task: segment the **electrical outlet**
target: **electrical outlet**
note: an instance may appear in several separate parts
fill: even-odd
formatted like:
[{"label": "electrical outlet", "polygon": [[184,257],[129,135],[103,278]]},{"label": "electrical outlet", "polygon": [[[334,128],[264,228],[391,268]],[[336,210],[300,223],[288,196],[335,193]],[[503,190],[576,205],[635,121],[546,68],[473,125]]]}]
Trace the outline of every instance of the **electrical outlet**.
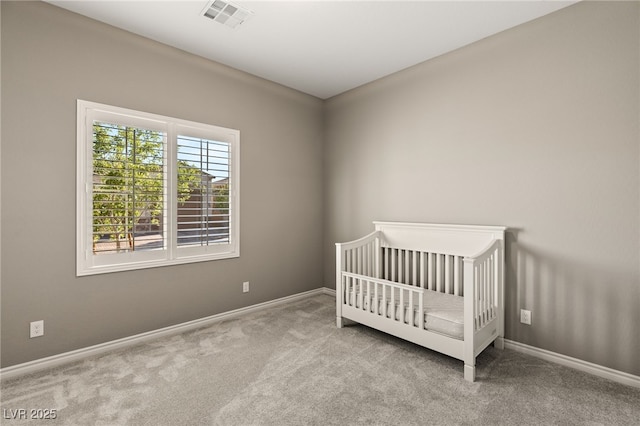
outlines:
[{"label": "electrical outlet", "polygon": [[532,314],[531,316],[531,311],[527,310],[521,309],[521,315],[520,322],[524,324],[531,325],[531,320]]},{"label": "electrical outlet", "polygon": [[44,335],[44,321],[42,320],[38,320],[40,321],[35,321],[30,323],[30,338],[32,338],[39,337]]},{"label": "electrical outlet", "polygon": [[249,282],[247,281],[248,282],[243,282],[243,293],[245,293],[249,292]]}]

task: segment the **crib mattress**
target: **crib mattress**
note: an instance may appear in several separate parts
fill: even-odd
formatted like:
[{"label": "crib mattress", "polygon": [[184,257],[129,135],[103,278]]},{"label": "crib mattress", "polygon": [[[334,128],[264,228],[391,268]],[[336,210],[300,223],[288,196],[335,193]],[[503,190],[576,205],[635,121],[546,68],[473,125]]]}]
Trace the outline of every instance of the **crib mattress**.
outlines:
[{"label": "crib mattress", "polygon": [[[434,291],[426,290],[424,294],[424,328],[431,331],[443,334],[456,339],[462,340],[464,336],[464,297]],[[399,298],[397,297],[395,301],[396,308],[395,311],[396,320],[400,320],[401,312],[404,316],[404,321],[408,323],[411,314],[414,319],[414,324],[418,324],[419,312],[419,308],[417,302],[411,308],[407,302],[404,303],[404,309],[399,309]],[[373,297],[363,297],[366,311],[374,312],[372,301]],[[383,306],[382,297],[378,296],[378,308],[379,312],[383,312]],[[391,301],[387,299],[387,307],[388,317],[390,316],[391,308]],[[349,304],[354,305],[354,296],[352,293],[349,298]],[[355,305],[359,308],[359,298],[355,297]]]}]

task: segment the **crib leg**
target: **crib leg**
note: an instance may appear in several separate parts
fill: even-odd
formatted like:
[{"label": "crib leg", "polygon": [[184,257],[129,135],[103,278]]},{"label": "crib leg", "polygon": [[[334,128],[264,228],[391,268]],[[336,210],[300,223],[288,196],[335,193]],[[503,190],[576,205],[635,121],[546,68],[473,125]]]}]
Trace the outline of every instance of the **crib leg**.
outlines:
[{"label": "crib leg", "polygon": [[475,380],[475,372],[476,368],[475,365],[471,365],[465,364],[464,369],[464,379],[470,382],[474,382]]},{"label": "crib leg", "polygon": [[337,323],[337,327],[339,328],[343,328],[345,324],[344,318],[342,317],[336,317]]},{"label": "crib leg", "polygon": [[493,344],[496,349],[503,350],[504,348],[504,338],[500,336],[494,340]]}]

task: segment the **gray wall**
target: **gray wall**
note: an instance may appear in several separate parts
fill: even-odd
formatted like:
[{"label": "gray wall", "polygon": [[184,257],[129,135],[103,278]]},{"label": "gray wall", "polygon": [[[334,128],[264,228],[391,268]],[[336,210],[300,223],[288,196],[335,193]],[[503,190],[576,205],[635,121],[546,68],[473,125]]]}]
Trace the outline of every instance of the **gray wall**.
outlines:
[{"label": "gray wall", "polygon": [[[2,267],[1,357],[4,367],[322,287],[322,179],[323,103],[315,98],[39,2],[2,2]],[[241,133],[241,258],[88,277],[75,278],[76,102],[77,98],[238,129]],[[45,336],[28,339],[29,321],[45,320]],[[241,281],[251,282],[251,292],[243,295]]]},{"label": "gray wall", "polygon": [[[372,230],[371,220],[382,220],[505,225],[511,227],[507,246],[506,338],[640,376],[640,272],[639,97],[640,3],[583,2],[328,100],[326,104],[325,190],[325,279],[333,283],[333,242],[350,240]],[[532,310],[532,326],[519,324],[519,308]]]}]

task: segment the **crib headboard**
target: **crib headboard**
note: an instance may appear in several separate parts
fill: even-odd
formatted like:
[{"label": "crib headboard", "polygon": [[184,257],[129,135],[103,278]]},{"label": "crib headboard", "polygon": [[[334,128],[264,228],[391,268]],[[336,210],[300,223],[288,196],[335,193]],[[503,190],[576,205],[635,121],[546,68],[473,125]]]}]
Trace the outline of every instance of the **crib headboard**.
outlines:
[{"label": "crib headboard", "polygon": [[507,228],[503,226],[496,226],[441,224],[374,221],[375,230],[383,233],[381,246],[416,250],[424,252],[445,253],[461,256],[473,256],[485,248],[494,240],[504,240],[504,233]]}]

